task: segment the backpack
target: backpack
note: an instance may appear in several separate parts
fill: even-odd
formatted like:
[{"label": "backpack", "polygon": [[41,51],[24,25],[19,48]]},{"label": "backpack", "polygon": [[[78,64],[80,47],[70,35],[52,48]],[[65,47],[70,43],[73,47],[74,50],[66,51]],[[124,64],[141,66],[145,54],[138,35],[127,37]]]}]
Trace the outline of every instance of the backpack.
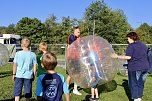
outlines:
[{"label": "backpack", "polygon": [[148,57],[149,67],[149,71],[147,72],[152,73],[152,50],[150,49],[148,49],[147,53]]}]

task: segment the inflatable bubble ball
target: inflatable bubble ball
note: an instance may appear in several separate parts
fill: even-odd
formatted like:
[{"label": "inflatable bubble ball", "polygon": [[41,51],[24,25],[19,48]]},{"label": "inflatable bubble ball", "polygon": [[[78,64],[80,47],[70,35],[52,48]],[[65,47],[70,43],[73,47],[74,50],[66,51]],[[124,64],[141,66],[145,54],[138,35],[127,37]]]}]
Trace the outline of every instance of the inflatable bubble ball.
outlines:
[{"label": "inflatable bubble ball", "polygon": [[113,59],[111,58],[111,54],[115,52],[114,51],[111,45],[106,40],[101,37],[97,36],[85,36],[87,37],[83,37],[78,40],[74,41],[70,46],[68,46],[66,54],[66,68],[68,72],[68,73],[74,82],[78,85],[83,88],[88,88],[98,85],[104,84],[114,79],[115,75],[117,72],[118,63],[117,59]]},{"label": "inflatable bubble ball", "polygon": [[128,71],[127,67],[128,65],[127,60],[123,60],[119,59],[118,62],[119,60],[119,64],[118,73],[123,76],[127,76],[128,75]]},{"label": "inflatable bubble ball", "polygon": [[9,54],[8,50],[6,46],[2,44],[0,44],[0,66],[7,64],[9,60]]}]

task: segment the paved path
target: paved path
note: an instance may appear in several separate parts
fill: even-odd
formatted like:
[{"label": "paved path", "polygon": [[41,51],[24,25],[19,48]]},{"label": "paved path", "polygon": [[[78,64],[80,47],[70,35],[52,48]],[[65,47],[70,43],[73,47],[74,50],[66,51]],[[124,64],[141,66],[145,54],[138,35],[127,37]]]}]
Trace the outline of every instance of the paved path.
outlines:
[{"label": "paved path", "polygon": [[58,65],[57,66],[59,67],[66,68],[65,60],[63,59],[58,59],[57,62],[58,60]]}]

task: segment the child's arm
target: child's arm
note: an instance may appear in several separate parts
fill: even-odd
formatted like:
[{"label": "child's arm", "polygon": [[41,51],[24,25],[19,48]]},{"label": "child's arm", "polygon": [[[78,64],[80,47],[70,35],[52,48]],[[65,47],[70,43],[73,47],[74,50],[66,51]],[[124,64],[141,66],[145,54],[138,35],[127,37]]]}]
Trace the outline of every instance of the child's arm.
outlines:
[{"label": "child's arm", "polygon": [[66,101],[70,101],[70,94],[68,93],[69,94],[65,94]]},{"label": "child's arm", "polygon": [[36,75],[37,65],[38,64],[34,64],[33,66],[33,70],[34,76]]},{"label": "child's arm", "polygon": [[12,75],[12,80],[15,80],[16,71],[16,67],[17,67],[16,63],[13,63],[13,75],[12,73],[13,77]]},{"label": "child's arm", "polygon": [[69,88],[65,79],[64,80],[64,76],[59,74],[62,80],[63,84],[63,91],[65,95],[66,101],[70,101],[70,99]]},{"label": "child's arm", "polygon": [[37,61],[36,54],[34,52],[33,64],[33,71],[35,77],[36,75],[37,65]]},{"label": "child's arm", "polygon": [[35,79],[36,73],[37,65],[33,65],[33,76],[32,81],[36,80]]}]

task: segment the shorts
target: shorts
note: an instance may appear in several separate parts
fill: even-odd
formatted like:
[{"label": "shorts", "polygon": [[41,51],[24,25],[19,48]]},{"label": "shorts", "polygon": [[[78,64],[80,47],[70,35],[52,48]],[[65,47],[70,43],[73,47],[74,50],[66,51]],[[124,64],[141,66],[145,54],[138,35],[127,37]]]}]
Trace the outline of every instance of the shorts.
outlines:
[{"label": "shorts", "polygon": [[31,98],[32,96],[32,80],[30,79],[21,78],[17,78],[15,79],[14,92],[14,96],[20,96],[22,92],[22,88],[24,84],[24,94],[25,98]]},{"label": "shorts", "polygon": [[90,88],[95,88],[93,89],[97,88],[98,84],[94,84],[90,86],[92,87]]}]

